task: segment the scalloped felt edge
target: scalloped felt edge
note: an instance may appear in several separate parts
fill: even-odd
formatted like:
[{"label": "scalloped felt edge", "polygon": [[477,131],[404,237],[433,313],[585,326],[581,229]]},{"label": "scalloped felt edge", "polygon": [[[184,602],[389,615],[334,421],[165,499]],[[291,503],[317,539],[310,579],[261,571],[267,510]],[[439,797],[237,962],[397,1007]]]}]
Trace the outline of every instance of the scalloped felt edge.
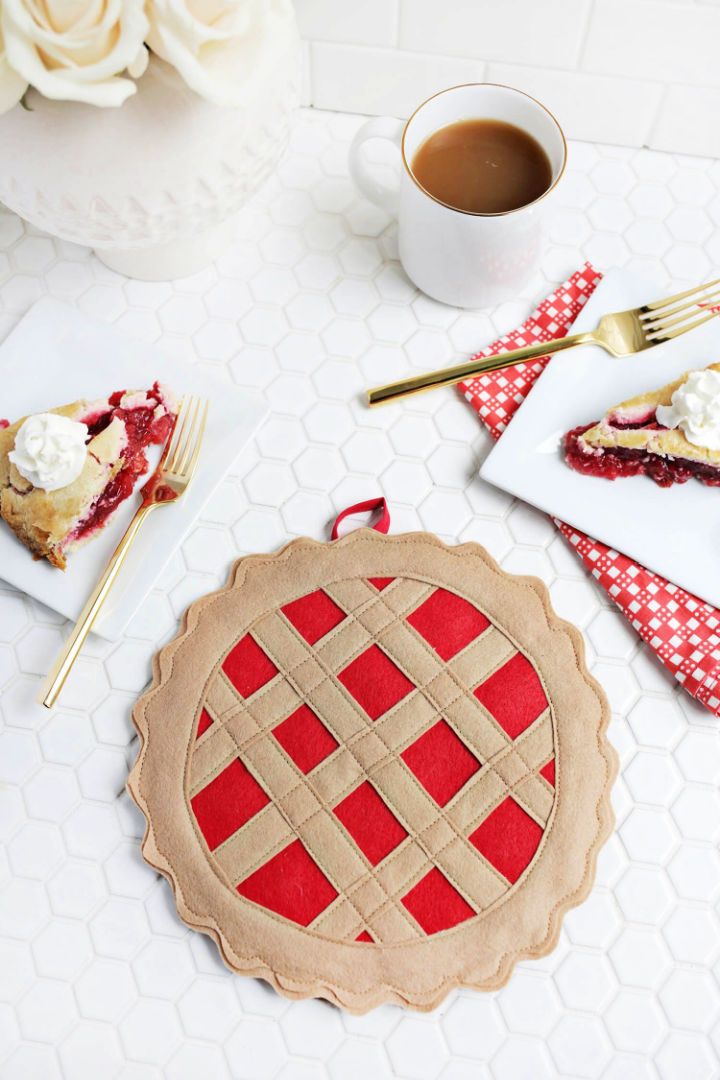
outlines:
[{"label": "scalloped felt edge", "polygon": [[[353,1013],[364,1013],[382,1003],[393,1003],[424,1012],[436,1008],[454,986],[494,991],[507,982],[517,961],[542,957],[556,946],[563,914],[586,898],[593,883],[598,852],[612,830],[614,819],[610,804],[610,789],[617,771],[617,756],[605,737],[610,709],[601,687],[585,668],[583,637],[576,628],[553,613],[547,587],[536,578],[507,575],[484,549],[473,542],[451,547],[426,532],[385,536],[362,528],[329,545],[309,539],[296,539],[272,555],[259,554],[243,557],[233,567],[225,587],[194,602],[185,613],[177,636],[157,653],[153,661],[153,681],[133,709],[133,721],[140,738],[140,750],[128,780],[128,790],[147,821],[141,848],[146,861],[170,881],[180,918],[190,927],[212,936],[226,965],[233,971],[265,980],[284,996],[294,999],[321,997]],[[539,926],[533,928],[532,938],[502,951],[492,965],[479,968],[471,949],[458,959],[459,971],[439,969],[425,986],[397,985],[383,978],[363,988],[359,977],[348,986],[306,968],[273,962],[262,947],[251,950],[238,949],[212,911],[190,898],[170,852],[161,850],[153,820],[153,811],[142,783],[143,769],[151,751],[148,712],[155,700],[167,690],[177,652],[198,631],[213,602],[243,588],[251,575],[267,573],[302,552],[321,554],[331,548],[353,561],[353,547],[369,543],[377,554],[378,573],[383,573],[381,545],[413,545],[422,549],[447,553],[456,558],[473,560],[480,575],[514,600],[503,607],[518,614],[521,595],[538,599],[544,616],[543,636],[559,635],[571,645],[575,670],[570,674],[587,703],[586,715],[560,717],[563,725],[590,725],[594,738],[586,741],[591,755],[589,775],[594,775],[598,789],[591,834],[587,836],[582,857],[567,891],[542,912]],[[485,922],[487,912],[439,938]],[[394,947],[362,945],[365,954]],[[555,638],[551,653],[560,656],[559,638]],[[505,622],[495,619],[506,633]],[[523,894],[524,881],[515,896]],[[561,672],[568,682],[568,671]]]}]

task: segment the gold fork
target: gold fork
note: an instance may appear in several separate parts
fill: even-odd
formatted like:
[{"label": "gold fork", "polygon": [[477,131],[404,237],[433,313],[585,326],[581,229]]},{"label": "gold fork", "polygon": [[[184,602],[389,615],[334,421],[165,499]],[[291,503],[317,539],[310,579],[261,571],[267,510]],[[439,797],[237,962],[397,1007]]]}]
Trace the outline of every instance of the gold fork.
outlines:
[{"label": "gold fork", "polygon": [[41,699],[43,705],[52,708],[85,641],[132,545],[143,523],[154,509],[171,504],[185,492],[192,479],[198,462],[208,411],[208,402],[190,396],[182,401],[171,433],[156,471],[141,490],[141,504],[114,552],[106,569],[86,603],[62,651],[49,674]]},{"label": "gold fork", "polygon": [[604,315],[595,330],[576,334],[547,342],[542,342],[487,358],[471,360],[461,364],[408,378],[369,390],[367,394],[369,406],[376,406],[439,387],[456,384],[473,377],[581,345],[597,344],[616,357],[623,357],[643,351],[670,340],[698,327],[715,316],[715,310],[698,316],[698,306],[714,302],[720,305],[720,278],[698,287],[625,311]]}]

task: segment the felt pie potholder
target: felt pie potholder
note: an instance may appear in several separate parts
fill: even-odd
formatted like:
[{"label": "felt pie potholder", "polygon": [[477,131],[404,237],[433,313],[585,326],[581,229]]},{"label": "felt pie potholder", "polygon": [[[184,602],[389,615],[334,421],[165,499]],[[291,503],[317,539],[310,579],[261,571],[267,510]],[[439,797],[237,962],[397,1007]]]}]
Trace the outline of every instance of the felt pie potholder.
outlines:
[{"label": "felt pie potholder", "polygon": [[612,827],[609,793],[616,759],[604,735],[609,713],[602,690],[586,671],[581,635],[552,612],[547,591],[537,579],[507,575],[476,543],[451,548],[427,533],[388,536],[363,528],[331,544],[299,539],[273,555],[246,556],[237,563],[227,587],[191,605],[180,634],[155,657],[153,684],[133,712],[143,747],[129,779],[130,791],[147,818],[144,857],[171,881],[182,920],[212,936],[231,969],[265,979],[288,997],[320,996],[358,1013],[385,1001],[430,1010],[457,984],[489,990],[505,983],[517,959],[543,955],[555,945],[563,912],[588,895],[598,850]]}]

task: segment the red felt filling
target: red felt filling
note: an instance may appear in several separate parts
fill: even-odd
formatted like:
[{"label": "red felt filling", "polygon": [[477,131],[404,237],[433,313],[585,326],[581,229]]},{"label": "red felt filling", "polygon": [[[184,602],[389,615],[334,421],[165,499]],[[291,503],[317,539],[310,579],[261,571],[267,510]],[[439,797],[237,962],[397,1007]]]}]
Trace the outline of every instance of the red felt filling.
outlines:
[{"label": "red felt filling", "polygon": [[242,697],[248,698],[273,678],[279,672],[275,665],[249,633],[244,635],[229,653],[222,665],[222,670]]},{"label": "red felt filling", "polygon": [[210,849],[214,850],[247,822],[270,801],[266,793],[239,758],[236,758],[191,799],[191,804],[201,830]]},{"label": "red felt filling", "polygon": [[555,787],[556,769],[554,757],[547,762],[547,764],[540,769],[540,774],[551,786]]},{"label": "red felt filling", "polygon": [[469,837],[470,841],[493,866],[511,883],[517,881],[532,859],[538,847],[543,834],[542,829],[511,796],[507,796]]},{"label": "red felt filling", "polygon": [[400,900],[427,934],[433,934],[452,927],[473,917],[476,913],[436,866],[434,867]]},{"label": "red felt filling", "polygon": [[200,738],[204,733],[212,724],[212,718],[204,707],[201,711],[197,731],[197,738]]},{"label": "red felt filling", "polygon": [[295,840],[248,877],[236,886],[239,894],[303,926],[308,926],[339,894],[311,857],[300,840]]},{"label": "red felt filling", "polygon": [[338,679],[374,722],[392,708],[415,688],[410,681],[378,646],[373,644],[353,661],[338,675]]},{"label": "red felt filling", "polygon": [[400,754],[401,758],[436,802],[444,807],[450,800],[480,768],[480,763],[445,721],[441,719]]},{"label": "red felt filling", "polygon": [[[647,475],[661,487],[668,487],[675,483],[684,483],[694,478],[709,486],[720,486],[720,467],[698,462],[682,461],[669,457],[662,457],[642,449],[616,448],[603,448],[598,452],[586,452],[580,437],[595,424],[589,424],[575,428],[564,436],[564,452],[567,463],[578,472],[611,480],[621,477]],[[662,430],[662,426],[654,422],[654,413],[652,421],[638,424],[613,425],[621,429],[641,429]]]},{"label": "red felt filling", "polygon": [[540,680],[532,664],[521,653],[517,653],[474,691],[475,695],[512,739],[516,738],[540,716],[547,706],[547,700]]},{"label": "red felt filling", "polygon": [[303,774],[307,774],[337,749],[338,743],[310,707],[304,702],[297,710],[273,729],[273,735]]},{"label": "red felt filling", "polygon": [[91,507],[88,513],[68,538],[66,543],[75,542],[100,529],[121,503],[131,495],[137,481],[149,468],[145,451],[151,445],[164,443],[173,427],[174,416],[168,413],[156,418],[154,414],[157,406],[164,404],[159,386],[156,382],[152,389],[147,392],[148,405],[127,409],[121,408],[120,403],[125,391],[117,391],[108,399],[108,409],[83,418],[88,428],[88,442],[106,429],[116,416],[124,422],[127,439],[127,444],[123,451],[123,465]]},{"label": "red felt filling", "polygon": [[456,594],[442,588],[437,588],[416,610],[409,615],[407,621],[432,647],[443,660],[449,660],[466,647],[490,625],[488,620],[475,606]]},{"label": "red felt filling", "polygon": [[388,586],[396,579],[389,577],[374,577],[367,579],[373,587],[379,591],[383,591]]},{"label": "red felt filling", "polygon": [[282,608],[283,613],[305,640],[310,644],[314,644],[346,619],[346,614],[321,588],[314,592],[306,595],[286,605]]},{"label": "red felt filling", "polygon": [[371,784],[366,780],[338,804],[334,809],[335,814],[349,832],[356,844],[374,866],[387,857],[407,836],[406,831]]}]

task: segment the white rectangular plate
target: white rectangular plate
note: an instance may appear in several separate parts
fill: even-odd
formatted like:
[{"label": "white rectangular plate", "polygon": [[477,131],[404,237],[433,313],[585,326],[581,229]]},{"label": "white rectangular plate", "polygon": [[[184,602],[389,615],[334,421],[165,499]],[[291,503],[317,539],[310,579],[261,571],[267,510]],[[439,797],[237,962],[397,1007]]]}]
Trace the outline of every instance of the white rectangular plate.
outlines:
[{"label": "white rectangular plate", "polygon": [[[616,360],[597,346],[585,346],[554,356],[481,468],[482,478],[553,515],[619,551],[713,605],[720,606],[720,490],[694,481],[664,489],[647,477],[620,478],[614,481],[579,474],[566,465],[559,449],[562,436],[568,430],[601,417],[608,408],[628,398],[661,386],[689,369],[720,361],[720,318],[684,336],[633,357]],[[658,290],[625,271],[608,272],[575,322],[573,332],[594,329],[603,313],[631,308],[658,297]]]},{"label": "white rectangular plate", "polygon": [[[103,397],[119,389],[145,389],[158,380],[173,389],[178,396],[191,392],[210,399],[209,419],[197,472],[188,491],[176,505],[158,510],[141,530],[94,629],[102,637],[113,641],[119,637],[210,498],[268,412],[262,398],[207,377],[207,372],[182,361],[167,359],[151,345],[122,339],[111,327],[89,319],[74,308],[47,297],[33,306],[0,346],[0,372],[3,388],[0,416],[11,420],[78,400]],[[131,498],[121,507],[103,532],[70,555],[65,573],[42,561],[36,562],[5,525],[0,522],[0,577],[68,618],[76,619],[137,507],[137,499]],[[158,448],[149,457],[151,470],[160,458]]]}]

